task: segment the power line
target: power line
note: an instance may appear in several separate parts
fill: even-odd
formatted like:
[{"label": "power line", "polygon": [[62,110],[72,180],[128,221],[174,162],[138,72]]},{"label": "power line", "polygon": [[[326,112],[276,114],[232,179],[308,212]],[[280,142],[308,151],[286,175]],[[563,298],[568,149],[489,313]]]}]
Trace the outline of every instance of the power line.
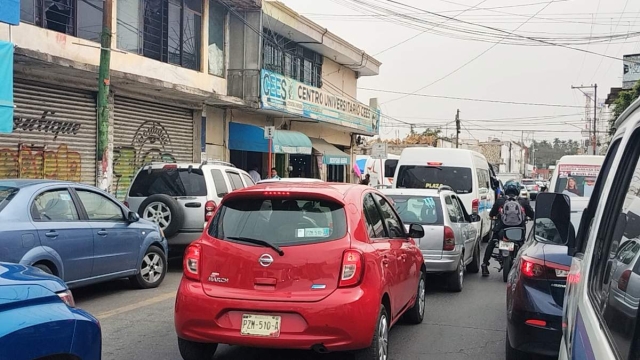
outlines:
[{"label": "power line", "polygon": [[[386,48],[384,50],[380,51],[372,56],[376,56],[410,41],[411,40],[420,36],[433,29],[439,25],[433,25],[432,27],[419,33],[400,42],[396,44]],[[468,11],[472,10],[489,0],[484,0],[470,8],[468,8],[462,11],[452,18],[456,18],[461,15]],[[440,24],[444,24],[450,20],[445,20],[445,21]]]},{"label": "power line", "polygon": [[[401,5],[405,7],[410,8],[439,17],[446,18],[465,24],[488,29],[494,31],[506,34],[510,37],[513,36],[544,44],[546,45],[560,47],[594,55],[600,56],[617,60],[624,60],[619,58],[612,56],[570,46],[562,44],[555,43],[545,40],[535,38],[519,34],[505,30],[489,26],[474,23],[458,19],[451,18],[451,17],[432,12],[413,6],[401,3],[401,2],[393,0],[383,0],[391,3]],[[636,62],[640,64],[640,61]]]},{"label": "power line", "polygon": [[569,108],[583,108],[582,106],[574,105],[550,104],[537,103],[527,102],[523,102],[507,101],[486,99],[470,98],[457,97],[438,95],[419,94],[396,91],[379,89],[362,87],[359,87],[359,89],[363,90],[404,95],[413,96],[433,98],[438,98],[455,100],[459,100],[480,102],[497,103],[515,105],[540,106],[550,107]]},{"label": "power line", "polygon": [[[412,93],[416,93],[433,85],[441,81],[454,74],[460,70],[473,62],[491,50],[503,41],[504,38],[498,42],[488,48],[470,60],[465,63],[454,70],[436,80],[417,90]],[[548,7],[555,0],[551,0],[542,8],[538,10],[535,14],[530,17],[524,22],[517,27],[514,31],[518,30],[542,11]],[[407,97],[409,95],[405,95],[391,100],[385,103],[393,102]]]}]

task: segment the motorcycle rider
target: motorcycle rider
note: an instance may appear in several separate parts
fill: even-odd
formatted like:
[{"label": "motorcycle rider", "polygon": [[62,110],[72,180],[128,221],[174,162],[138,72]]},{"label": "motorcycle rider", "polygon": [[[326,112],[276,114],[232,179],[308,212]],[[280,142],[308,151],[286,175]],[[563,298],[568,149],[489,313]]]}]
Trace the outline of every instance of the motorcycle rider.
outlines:
[{"label": "motorcycle rider", "polygon": [[[528,199],[524,199],[519,197],[521,186],[516,182],[510,182],[505,187],[504,192],[505,196],[496,200],[490,212],[490,217],[495,220],[492,239],[487,245],[484,256],[482,267],[482,276],[489,276],[489,272],[488,268],[493,251],[502,232],[505,228],[518,227],[525,228],[526,224],[526,218],[528,217],[532,219],[534,218],[534,211],[532,208]],[[520,224],[515,224],[505,225],[503,222],[505,204],[507,204],[509,208],[517,208],[517,206],[512,206],[515,200],[519,205],[520,211],[524,213]]]}]

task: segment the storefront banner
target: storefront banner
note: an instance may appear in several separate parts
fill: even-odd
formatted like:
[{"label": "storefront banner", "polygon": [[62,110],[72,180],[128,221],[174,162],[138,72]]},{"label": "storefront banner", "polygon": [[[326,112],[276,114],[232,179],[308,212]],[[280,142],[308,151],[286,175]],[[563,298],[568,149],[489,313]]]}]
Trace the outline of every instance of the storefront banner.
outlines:
[{"label": "storefront banner", "polygon": [[19,25],[20,17],[20,0],[0,0],[0,23],[5,23],[11,25]]},{"label": "storefront banner", "polygon": [[13,66],[14,44],[9,42],[0,41],[0,133],[12,133],[13,129],[13,117],[14,113],[13,92]]},{"label": "storefront banner", "polygon": [[367,135],[379,135],[380,110],[371,108],[359,102],[331,94],[325,91],[308,85],[268,70],[261,69],[261,108],[268,110],[275,110],[289,114],[347,127]]}]

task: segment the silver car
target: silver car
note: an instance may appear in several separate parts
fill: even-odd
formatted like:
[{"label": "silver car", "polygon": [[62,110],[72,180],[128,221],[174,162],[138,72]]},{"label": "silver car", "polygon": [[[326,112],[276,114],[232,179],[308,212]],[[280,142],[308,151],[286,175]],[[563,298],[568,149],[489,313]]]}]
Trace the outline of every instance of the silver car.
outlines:
[{"label": "silver car", "polygon": [[426,235],[420,239],[415,239],[422,252],[428,272],[442,274],[446,277],[448,287],[453,291],[458,292],[462,290],[465,270],[471,273],[478,273],[481,264],[480,255],[480,217],[476,214],[468,215],[463,204],[456,194],[447,187],[438,190],[408,189],[387,189],[381,190],[387,197],[391,199],[404,224],[422,224]]}]

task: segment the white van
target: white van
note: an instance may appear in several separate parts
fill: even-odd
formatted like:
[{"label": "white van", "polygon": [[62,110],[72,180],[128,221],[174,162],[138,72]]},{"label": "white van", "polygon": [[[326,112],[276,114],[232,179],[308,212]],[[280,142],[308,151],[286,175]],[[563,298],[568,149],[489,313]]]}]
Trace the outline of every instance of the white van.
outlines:
[{"label": "white van", "polygon": [[[615,122],[617,130],[611,141],[608,152],[603,162],[587,206],[582,215],[576,237],[571,231],[568,235],[568,254],[573,257],[571,269],[568,275],[564,302],[562,342],[559,351],[559,360],[579,359],[602,360],[636,360],[640,358],[640,324],[638,311],[640,302],[640,263],[637,256],[640,250],[640,148],[640,100],[633,103]],[[563,189],[556,181],[552,189]],[[556,173],[563,172],[559,163]],[[552,206],[551,211],[557,212],[556,206]]]},{"label": "white van", "polygon": [[492,229],[489,213],[495,201],[495,193],[492,189],[489,165],[485,157],[481,154],[474,151],[463,149],[415,147],[404,149],[399,159],[393,182],[393,188],[415,188],[438,189],[443,185],[450,186],[463,202],[468,213],[476,213],[480,215],[481,221],[480,229],[483,240],[489,240]]},{"label": "white van", "polygon": [[561,158],[557,163],[556,170],[553,174],[549,191],[559,193],[564,193],[571,197],[581,196],[586,198],[590,197],[598,175],[604,160],[604,156],[590,155],[568,155]]},{"label": "white van", "polygon": [[377,187],[378,185],[382,185],[392,187],[395,172],[400,156],[391,154],[387,154],[387,159],[375,159],[369,158],[366,163],[364,175],[370,174],[370,186]]}]

